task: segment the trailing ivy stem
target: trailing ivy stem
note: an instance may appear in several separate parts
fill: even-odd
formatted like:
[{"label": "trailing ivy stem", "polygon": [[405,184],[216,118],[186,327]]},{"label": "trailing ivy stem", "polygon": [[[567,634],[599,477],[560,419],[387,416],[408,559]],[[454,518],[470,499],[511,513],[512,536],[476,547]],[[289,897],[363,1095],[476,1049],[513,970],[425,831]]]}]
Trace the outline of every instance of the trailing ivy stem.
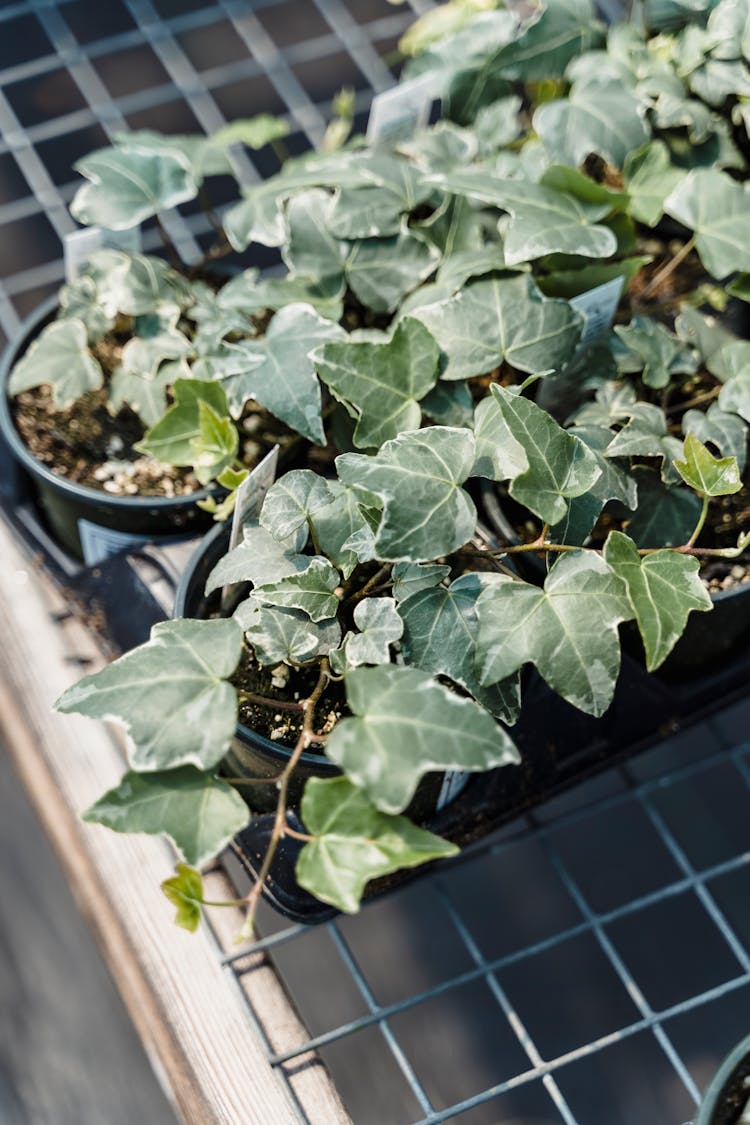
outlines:
[{"label": "trailing ivy stem", "polygon": [[205,900],[201,900],[201,905],[205,907],[240,907],[244,905],[246,900],[244,899],[232,899],[234,900],[217,901]]},{"label": "trailing ivy stem", "polygon": [[160,216],[156,214],[155,219],[158,230],[168,258],[172,267],[179,271],[185,271],[185,264],[182,260],[172,239],[168,233],[161,220]]},{"label": "trailing ivy stem", "polygon": [[298,832],[288,825],[285,825],[284,834],[294,839],[306,842],[310,842],[315,838],[309,834]]},{"label": "trailing ivy stem", "polygon": [[278,710],[297,711],[304,711],[305,707],[305,701],[284,701],[245,691],[238,689],[238,694],[242,700],[272,709]]},{"label": "trailing ivy stem", "polygon": [[226,238],[221,222],[215,212],[212,205],[204,185],[200,187],[198,195],[199,202],[204,213],[208,219],[215,232],[216,232],[222,240]]},{"label": "trailing ivy stem", "polygon": [[701,405],[718,397],[722,389],[721,384],[706,392],[697,395],[685,402],[681,403],[676,403],[666,409],[666,413],[670,414],[678,411],[682,412],[693,407]]},{"label": "trailing ivy stem", "polygon": [[694,234],[681,248],[664,267],[657,272],[639,296],[639,301],[643,300],[649,293],[674,272],[674,271],[695,247],[696,237]]},{"label": "trailing ivy stem", "polygon": [[391,570],[391,563],[386,563],[378,569],[364,585],[359,590],[354,592],[349,599],[351,603],[356,603],[367,596],[390,576]]},{"label": "trailing ivy stem", "polygon": [[703,500],[702,509],[694,531],[685,545],[685,549],[691,549],[694,545],[705,523],[708,511],[710,500],[709,495],[704,495]]},{"label": "trailing ivy stem", "polygon": [[253,933],[260,896],[270,870],[278,845],[287,831],[287,798],[290,779],[303,753],[315,738],[313,727],[316,707],[328,681],[329,664],[327,658],[322,658],[318,680],[311,694],[302,704],[304,711],[304,720],[297,742],[288,762],[278,779],[277,785],[279,793],[274,823],[266,853],[255,883],[246,897],[247,909],[246,929]]}]

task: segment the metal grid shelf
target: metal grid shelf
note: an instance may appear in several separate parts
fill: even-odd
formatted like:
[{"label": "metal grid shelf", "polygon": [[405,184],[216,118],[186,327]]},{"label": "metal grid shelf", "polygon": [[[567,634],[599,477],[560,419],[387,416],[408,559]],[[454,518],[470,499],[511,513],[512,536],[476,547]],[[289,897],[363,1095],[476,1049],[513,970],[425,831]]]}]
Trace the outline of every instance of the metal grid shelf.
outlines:
[{"label": "metal grid shelf", "polygon": [[[744,744],[750,705],[741,705],[537,810],[456,862],[349,917],[312,929],[286,926],[267,909],[262,916],[263,940],[226,958],[226,969],[241,987],[265,960],[273,965],[308,1028],[305,1040],[283,1041],[251,1011],[271,1064],[283,1083],[314,1046],[332,1074],[355,1125],[426,1125],[448,1120],[480,1125],[683,1125],[722,1054],[748,1029],[750,1004],[750,819],[746,814],[750,747]],[[403,28],[433,0],[412,0],[398,8],[383,0],[213,0],[10,0],[0,9],[0,345],[17,333],[21,319],[62,281],[61,238],[75,227],[66,209],[74,189],[72,161],[126,128],[213,131],[235,116],[281,111],[290,123],[293,152],[320,141],[334,92],[346,82],[355,86],[362,125],[372,94],[388,87],[395,77],[386,62]],[[169,231],[182,253],[193,255],[210,232],[202,214],[186,209],[169,216]],[[264,153],[238,169],[247,182],[269,174],[276,166]]]}]

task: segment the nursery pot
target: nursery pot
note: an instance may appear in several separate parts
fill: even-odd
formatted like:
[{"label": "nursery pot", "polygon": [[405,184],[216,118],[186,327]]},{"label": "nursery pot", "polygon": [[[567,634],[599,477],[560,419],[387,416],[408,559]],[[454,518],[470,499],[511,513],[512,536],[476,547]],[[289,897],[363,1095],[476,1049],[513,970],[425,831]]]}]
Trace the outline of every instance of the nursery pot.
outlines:
[{"label": "nursery pot", "polygon": [[50,531],[59,544],[79,560],[94,563],[133,543],[184,536],[206,526],[211,518],[197,506],[196,501],[210,495],[208,488],[178,497],[154,496],[120,496],[76,483],[54,472],[33,457],[14,425],[7,390],[9,375],[14,365],[45,326],[54,318],[57,308],[57,297],[52,297],[23,325],[18,345],[7,350],[0,367],[0,435],[32,486],[35,497]]},{"label": "nursery pot", "polygon": [[742,1112],[750,1097],[750,1036],[740,1042],[727,1057],[717,1072],[707,1089],[693,1125],[739,1125]]},{"label": "nursery pot", "polygon": [[[204,618],[218,609],[219,596],[218,591],[207,598],[204,592],[207,578],[228,547],[229,527],[219,524],[203,540],[189,561],[176,592],[174,617]],[[287,764],[292,752],[291,748],[267,738],[238,722],[232,746],[224,761],[223,769],[227,776],[249,778],[276,778]],[[416,821],[425,822],[461,792],[466,774],[431,772],[423,777],[406,814]],[[322,754],[303,752],[290,781],[289,791],[290,805],[298,805],[307,779],[311,777],[329,778],[339,776],[342,771]],[[242,795],[254,811],[269,812],[276,809],[277,793],[273,786],[258,785],[243,788]]]}]

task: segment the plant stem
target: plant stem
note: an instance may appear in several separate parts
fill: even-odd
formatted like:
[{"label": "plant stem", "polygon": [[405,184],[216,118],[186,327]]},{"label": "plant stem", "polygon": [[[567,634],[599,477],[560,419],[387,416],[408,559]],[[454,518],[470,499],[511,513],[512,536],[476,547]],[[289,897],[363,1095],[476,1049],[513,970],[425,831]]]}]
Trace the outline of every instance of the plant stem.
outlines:
[{"label": "plant stem", "polygon": [[248,692],[238,689],[238,694],[242,700],[272,709],[284,711],[303,711],[305,708],[305,701],[296,702],[279,700]]},{"label": "plant stem", "polygon": [[248,785],[271,784],[277,785],[279,781],[279,776],[267,778],[238,778],[221,776],[220,779],[228,784],[237,786]]},{"label": "plant stem", "polygon": [[158,213],[155,217],[156,224],[168,259],[173,268],[181,272],[185,270],[185,265],[180,256],[174,243],[163,224]]},{"label": "plant stem", "polygon": [[685,545],[686,550],[692,548],[698,537],[705,523],[708,511],[710,500],[709,496],[704,495],[703,498],[702,510],[695,528],[689,539]]},{"label": "plant stem", "polygon": [[695,245],[696,237],[694,234],[681,248],[664,267],[658,271],[638,297],[639,302],[643,300],[649,293],[674,272],[674,271],[693,249]]},{"label": "plant stem", "polygon": [[318,680],[310,696],[302,704],[304,711],[304,719],[302,728],[293,752],[278,780],[279,793],[274,823],[266,853],[255,883],[246,897],[248,909],[247,913],[246,928],[251,933],[254,929],[255,919],[262,890],[269,873],[278,845],[288,829],[286,822],[288,788],[290,779],[303,753],[314,739],[313,726],[316,708],[328,680],[329,661],[324,657],[321,662]]},{"label": "plant stem", "polygon": [[352,594],[349,600],[352,603],[357,603],[367,596],[389,576],[391,572],[391,563],[386,563],[378,569],[364,585],[357,591]]},{"label": "plant stem", "polygon": [[672,414],[679,411],[683,411],[710,401],[718,397],[723,387],[717,386],[710,390],[695,396],[686,402],[680,403],[676,403],[666,409],[666,414]]},{"label": "plant stem", "polygon": [[314,837],[305,833],[298,832],[287,825],[285,825],[284,834],[294,839],[306,842],[313,841]]},{"label": "plant stem", "polygon": [[244,905],[246,900],[244,899],[233,899],[235,900],[218,901],[202,900],[200,905],[211,907],[240,907]]}]

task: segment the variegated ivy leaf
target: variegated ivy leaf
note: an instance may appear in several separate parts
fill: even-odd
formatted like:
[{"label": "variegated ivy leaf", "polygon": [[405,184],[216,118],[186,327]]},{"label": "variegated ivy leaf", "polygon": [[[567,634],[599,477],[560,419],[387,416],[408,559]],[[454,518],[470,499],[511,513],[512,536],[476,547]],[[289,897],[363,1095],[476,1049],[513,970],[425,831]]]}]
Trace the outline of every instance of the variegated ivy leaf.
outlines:
[{"label": "variegated ivy leaf", "polygon": [[222,127],[213,134],[210,139],[214,144],[224,147],[236,144],[242,144],[254,150],[258,150],[275,140],[285,137],[289,134],[289,125],[282,119],[267,113],[259,113],[250,118],[237,119]]},{"label": "variegated ivy leaf", "polygon": [[324,619],[316,623],[303,611],[262,604],[252,595],[237,607],[233,618],[242,627],[260,665],[271,667],[283,661],[295,664],[310,662],[318,656],[328,654],[339,646],[341,641],[341,628],[336,618]]},{"label": "variegated ivy leaf", "polygon": [[586,404],[577,411],[572,419],[578,426],[591,425],[607,427],[614,423],[628,420],[636,414],[640,405],[634,388],[627,383],[609,381],[596,390],[594,401]]},{"label": "variegated ivy leaf", "polygon": [[[309,522],[319,549],[341,572],[345,579],[349,577],[358,561],[369,561],[373,556],[369,546],[374,546],[373,536],[354,490],[343,485],[337,479],[325,482],[332,498],[327,505],[317,508],[310,515]],[[363,533],[368,535],[368,549],[363,551],[362,558],[356,549],[362,544],[353,537]]]},{"label": "variegated ivy leaf", "polygon": [[684,481],[703,497],[713,497],[734,494],[742,488],[742,482],[735,457],[715,458],[701,441],[692,433],[688,433],[684,442],[684,460],[675,460],[675,467]]},{"label": "variegated ivy leaf", "polygon": [[77,162],[73,168],[89,181],[79,188],[70,206],[71,214],[84,225],[97,225],[110,230],[125,230],[137,225],[161,211],[196,198],[198,188],[189,160],[177,151],[154,151],[148,146],[128,143],[95,151]]},{"label": "variegated ivy leaf", "polygon": [[228,751],[237,721],[236,692],[227,679],[236,669],[242,650],[242,631],[233,619],[203,620],[180,619],[158,623],[152,628],[150,640],[93,675],[89,675],[65,691],[55,704],[55,709],[118,722],[126,728],[131,768],[141,771],[165,770],[191,764],[205,770],[215,766]]},{"label": "variegated ivy leaf", "polygon": [[555,524],[564,518],[568,509],[567,501],[588,491],[602,474],[596,456],[582,441],[559,426],[546,411],[524,397],[495,384],[491,391],[496,408],[525,454],[527,467],[511,480],[510,493],[513,498],[527,507],[546,523]]},{"label": "variegated ivy leaf", "polygon": [[200,406],[203,402],[212,409],[220,419],[228,415],[228,404],[223,388],[219,383],[194,379],[177,378],[173,385],[174,403],[159,420],[147,432],[135,448],[159,461],[179,466],[193,464],[195,455],[194,441],[200,438],[201,428]]},{"label": "variegated ivy leaf", "polygon": [[473,701],[459,697],[422,670],[394,665],[381,665],[376,667],[353,669],[346,674],[347,699],[352,716],[337,723],[326,745],[326,753],[382,812],[399,813],[408,805],[422,776],[433,770],[481,771],[518,761],[518,752],[510,738],[485,710]]},{"label": "variegated ivy leaf", "polygon": [[392,573],[393,581],[393,594],[397,604],[419,591],[439,585],[450,573],[450,566],[443,564],[425,564],[405,563],[401,562],[394,565]]},{"label": "variegated ivy leaf", "polygon": [[341,581],[340,572],[326,560],[320,557],[312,557],[306,570],[260,586],[256,585],[253,596],[260,604],[301,610],[315,622],[336,616],[339,600],[335,592]]},{"label": "variegated ivy leaf", "polygon": [[86,267],[86,274],[95,284],[98,300],[107,313],[113,316],[119,313],[129,316],[139,317],[156,312],[159,306],[184,306],[191,300],[191,289],[189,283],[172,269],[161,259],[149,255],[133,254],[110,248],[103,248],[90,255]]},{"label": "variegated ivy leaf", "polygon": [[252,398],[305,438],[317,444],[326,444],[321,415],[321,393],[310,354],[321,344],[344,337],[346,332],[336,324],[322,318],[308,305],[296,303],[282,308],[274,317],[263,340],[244,342],[233,347],[239,359],[246,357],[250,360],[247,370],[228,381],[227,391],[233,416],[239,417],[246,402]]},{"label": "variegated ivy leaf", "polygon": [[540,185],[564,192],[586,202],[606,204],[609,211],[614,212],[627,211],[630,197],[625,192],[616,190],[594,180],[577,168],[562,164],[550,164],[544,171],[539,180]]},{"label": "variegated ivy leaf", "polygon": [[398,144],[399,151],[405,153],[422,169],[435,172],[448,170],[457,166],[465,166],[473,161],[477,154],[478,148],[476,130],[462,129],[450,121],[442,120],[431,127],[422,130],[409,139]]},{"label": "variegated ivy leaf", "polygon": [[527,23],[522,35],[502,48],[495,59],[495,65],[509,78],[526,82],[562,77],[569,62],[583,52],[596,45],[601,40],[601,28],[596,19],[596,14],[590,0],[550,0],[538,18],[527,17]]},{"label": "variegated ivy leaf", "polygon": [[57,319],[62,320],[79,320],[86,326],[88,344],[94,344],[103,338],[114,326],[117,317],[114,313],[110,314],[101,306],[95,282],[90,276],[82,275],[70,284],[63,285],[58,292],[59,309]]},{"label": "variegated ivy leaf", "polygon": [[393,312],[404,297],[435,271],[441,256],[437,247],[411,233],[409,227],[404,227],[398,234],[387,238],[368,239],[355,243],[347,257],[345,272],[349,287],[362,304],[376,312]]},{"label": "variegated ivy leaf", "polygon": [[248,523],[243,529],[243,541],[221,558],[209,575],[205,588],[206,595],[219,588],[239,582],[249,582],[256,586],[262,586],[285,577],[290,577],[305,571],[311,562],[311,557],[299,553],[300,546],[295,536],[281,541],[256,523]]},{"label": "variegated ivy leaf", "polygon": [[474,430],[476,449],[476,457],[471,475],[498,481],[513,479],[528,469],[529,463],[524,447],[513,434],[504,413],[500,408],[497,401],[491,395],[484,398],[475,409]]},{"label": "variegated ivy leaf", "polygon": [[150,151],[157,155],[166,152],[174,152],[184,157],[188,162],[195,180],[199,184],[207,175],[233,175],[233,168],[225,151],[225,145],[217,142],[218,133],[214,138],[197,135],[164,134],[154,131],[145,129],[132,131],[114,133],[114,140],[118,146],[128,147],[134,144],[140,149]]},{"label": "variegated ivy leaf", "polygon": [[638,548],[678,547],[686,543],[693,531],[701,514],[701,501],[694,492],[677,484],[669,486],[664,484],[657,472],[644,466],[638,466],[632,471],[638,487],[638,503],[634,514],[627,526],[627,532]]},{"label": "variegated ivy leaf", "polygon": [[674,466],[675,459],[681,455],[682,449],[680,441],[668,433],[666,417],[662,409],[650,404],[638,403],[638,414],[633,414],[629,421],[612,440],[605,453],[606,457],[624,457],[641,456],[662,458],[662,478],[666,484],[678,480]]},{"label": "variegated ivy leaf", "polygon": [[742,0],[723,0],[711,12],[708,19],[707,30],[713,41],[711,54],[718,59],[733,59],[743,57],[750,60],[750,13]]},{"label": "variegated ivy leaf", "polygon": [[[721,396],[724,392],[723,387],[718,402],[712,403],[706,412],[695,409],[686,411],[682,419],[682,428],[685,435],[692,433],[703,443],[712,443],[726,457],[733,457],[737,462],[740,475],[744,472],[747,451],[748,429],[746,422],[737,416],[741,411],[727,412],[722,405]],[[750,376],[747,376],[747,384],[745,409],[750,415]],[[729,390],[737,380],[732,380],[727,386]],[[731,395],[728,400],[731,409],[732,400]]]},{"label": "variegated ivy leaf", "polygon": [[558,252],[597,258],[608,257],[616,252],[617,240],[612,231],[597,223],[611,210],[608,202],[586,202],[568,193],[528,182],[511,179],[498,179],[482,169],[470,169],[466,171],[428,177],[428,181],[443,190],[470,197],[495,206],[510,213],[512,217],[505,230],[503,244],[505,259],[508,265],[530,261],[548,254]]},{"label": "variegated ivy leaf", "polygon": [[581,337],[583,318],[568,302],[544,299],[534,290],[527,276],[474,281],[456,294],[410,311],[409,315],[421,321],[437,340],[445,357],[441,378],[448,380],[465,379],[490,372],[504,361],[522,371],[530,373],[551,368],[559,369],[573,356]]},{"label": "variegated ivy leaf", "polygon": [[271,486],[265,498],[260,516],[260,524],[278,540],[283,540],[307,525],[311,516],[332,502],[334,495],[328,482],[318,474],[308,470],[290,470]]},{"label": "variegated ivy leaf", "polygon": [[611,703],[620,666],[619,623],[632,617],[633,613],[620,581],[601,558],[592,552],[582,551],[564,555],[552,568],[542,589],[500,575],[481,595],[477,604],[479,626],[477,640],[478,671],[480,682],[491,684],[512,675],[526,663],[533,663],[550,687],[575,707],[595,716],[603,715]]},{"label": "variegated ivy leaf", "polygon": [[453,856],[459,851],[455,845],[415,825],[405,817],[388,815],[378,811],[362,792],[345,778],[313,778],[306,783],[301,809],[301,814],[306,830],[314,838],[303,847],[296,864],[296,877],[299,884],[320,900],[348,913],[357,912],[366,885],[371,879],[437,859]]},{"label": "variegated ivy leaf", "polygon": [[361,164],[356,153],[338,153],[331,155],[313,154],[306,158],[288,161],[280,173],[245,190],[245,199],[228,210],[223,217],[223,226],[229,241],[235,250],[242,251],[253,241],[269,246],[282,246],[286,239],[285,221],[282,208],[285,202],[300,191],[320,186],[345,187],[370,186],[374,181]]},{"label": "variegated ivy leaf", "polygon": [[329,193],[319,189],[312,189],[294,196],[289,202],[286,209],[286,220],[288,231],[288,238],[282,254],[292,276],[298,276],[318,280],[333,277],[339,278],[343,289],[343,272],[346,253],[345,245],[329,231],[332,199]]},{"label": "variegated ivy leaf", "polygon": [[391,658],[390,646],[402,637],[404,624],[397,610],[395,600],[389,597],[374,597],[361,600],[355,608],[353,615],[354,623],[359,631],[346,633],[341,649],[331,655],[331,665],[334,671],[340,673],[346,669],[364,665],[390,664]]},{"label": "variegated ivy leaf", "polygon": [[459,253],[478,253],[482,248],[485,236],[483,225],[483,216],[469,199],[461,196],[445,196],[442,202],[429,217],[413,228],[424,238],[438,249],[444,259]]},{"label": "variegated ivy leaf", "polygon": [[180,313],[177,305],[161,305],[151,314],[139,316],[135,319],[132,338],[123,347],[121,355],[122,366],[127,370],[144,374],[149,373],[153,374],[163,361],[179,359],[190,354],[191,350],[190,341],[176,326]]},{"label": "variegated ivy leaf", "polygon": [[436,383],[440,351],[436,341],[426,327],[416,319],[408,317],[399,322],[390,340],[384,343],[348,342],[326,344],[313,357],[319,377],[357,420],[353,441],[360,448],[378,447],[404,430],[418,428],[422,414],[419,402]]},{"label": "variegated ivy leaf", "polygon": [[471,539],[476,525],[476,511],[470,497],[460,486],[470,474],[475,454],[474,438],[469,431],[438,426],[418,431],[407,431],[383,445],[377,455],[344,454],[336,459],[338,475],[345,484],[374,493],[382,501],[383,513],[375,538],[375,550],[379,559],[390,561],[426,561],[450,553]]},{"label": "variegated ivy leaf", "polygon": [[[522,102],[520,98],[513,95],[482,107],[477,114],[474,124],[474,131],[481,149],[486,152],[494,152],[512,143],[522,131],[520,113]],[[467,165],[470,161],[464,160],[463,167]]]},{"label": "variegated ivy leaf", "polygon": [[550,530],[551,541],[574,545],[583,545],[605,505],[609,500],[617,500],[633,512],[638,504],[638,490],[636,480],[613,459],[604,455],[612,437],[611,431],[604,427],[588,425],[570,428],[568,432],[585,443],[594,455],[602,473],[586,493],[570,500],[567,513],[563,520]]},{"label": "variegated ivy leaf", "polygon": [[734,375],[722,388],[719,395],[718,404],[722,410],[741,417],[750,423],[750,370],[743,373]]},{"label": "variegated ivy leaf", "polygon": [[201,865],[214,857],[249,823],[250,815],[249,808],[238,792],[224,782],[192,766],[184,766],[176,769],[147,773],[127,772],[116,787],[105,794],[82,815],[86,822],[103,824],[116,831],[130,833],[165,834],[172,840],[190,864]]},{"label": "variegated ivy leaf", "polygon": [[[437,272],[437,284],[443,286],[447,291],[440,296],[451,296],[461,288],[469,279],[506,269],[506,264],[502,248],[499,244],[493,244],[473,250],[469,249],[452,252],[444,258]],[[435,303],[432,301],[423,303]]]},{"label": "variegated ivy leaf", "polygon": [[675,322],[675,329],[681,339],[698,350],[705,361],[709,362],[726,347],[736,343],[736,337],[730,332],[713,316],[704,314],[689,305],[683,304]]},{"label": "variegated ivy leaf", "polygon": [[473,419],[473,399],[468,384],[463,382],[449,382],[441,379],[420,402],[422,413],[436,423],[447,426],[471,426]]},{"label": "variegated ivy leaf", "polygon": [[431,196],[431,188],[423,183],[418,169],[410,161],[387,152],[362,153],[358,161],[358,166],[369,183],[363,186],[351,187],[342,186],[337,192],[329,216],[328,228],[335,237],[350,240],[381,238],[398,234],[402,224],[402,216],[412,211]]},{"label": "variegated ivy leaf", "polygon": [[548,151],[561,163],[577,167],[593,152],[618,167],[622,167],[628,154],[644,145],[649,139],[649,130],[644,120],[638,98],[618,83],[609,87],[575,86],[565,98],[541,104],[534,114],[533,126]]},{"label": "variegated ivy leaf", "polygon": [[615,331],[626,347],[636,354],[643,365],[642,378],[645,385],[657,389],[667,386],[670,379],[670,366],[681,350],[681,343],[664,326],[649,317],[635,316],[629,325],[617,325]]},{"label": "variegated ivy leaf", "polygon": [[705,267],[715,278],[723,278],[732,271],[750,270],[750,196],[745,187],[723,172],[713,169],[699,169],[691,172],[666,199],[664,206],[666,212],[695,232],[696,248]]},{"label": "variegated ivy leaf", "polygon": [[653,671],[662,664],[683,632],[691,610],[706,611],[712,608],[711,599],[699,576],[699,560],[670,550],[661,550],[641,558],[633,541],[621,532],[612,531],[604,546],[604,560],[623,583],[644,644],[648,670]]},{"label": "variegated ivy leaf", "polygon": [[81,320],[54,321],[45,327],[37,339],[32,343],[23,357],[12,369],[8,383],[9,394],[15,395],[43,384],[51,385],[55,405],[61,409],[68,407],[88,392],[100,388],[103,383],[103,373],[99,364],[89,351],[86,326]]},{"label": "variegated ivy leaf", "polygon": [[520,706],[520,683],[518,675],[512,675],[504,682],[487,687],[480,684],[476,674],[476,639],[478,624],[476,605],[482,591],[495,576],[467,573],[454,580],[448,587],[436,586],[419,590],[400,602],[399,610],[404,626],[402,650],[408,664],[433,674],[446,676],[464,688],[494,715],[510,725],[517,720]]},{"label": "variegated ivy leaf", "polygon": [[119,367],[113,372],[109,387],[109,408],[116,412],[126,403],[137,413],[145,425],[154,426],[165,413],[167,406],[167,388],[175,383],[177,379],[190,379],[191,375],[190,368],[184,360],[162,364],[156,372],[150,371],[143,372]]},{"label": "variegated ivy leaf", "polygon": [[708,370],[723,382],[732,381],[734,377],[750,374],[750,341],[741,339],[732,339],[716,350],[707,361]]},{"label": "variegated ivy leaf", "polygon": [[709,59],[689,76],[688,83],[692,92],[709,105],[719,109],[729,97],[747,98],[750,93],[750,73],[744,63],[739,60],[728,61],[713,59]]}]

